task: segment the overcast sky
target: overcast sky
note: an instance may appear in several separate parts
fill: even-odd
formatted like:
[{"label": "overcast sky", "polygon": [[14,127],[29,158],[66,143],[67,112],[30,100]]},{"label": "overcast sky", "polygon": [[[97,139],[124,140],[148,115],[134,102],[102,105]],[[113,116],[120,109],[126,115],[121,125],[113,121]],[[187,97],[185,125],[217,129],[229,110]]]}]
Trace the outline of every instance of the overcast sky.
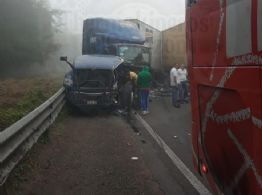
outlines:
[{"label": "overcast sky", "polygon": [[83,20],[87,18],[97,17],[101,17],[121,19],[138,19],[151,25],[156,28],[160,30],[166,29],[182,22],[184,22],[185,14],[185,0],[49,0],[52,8],[60,9],[66,11],[64,15],[64,21],[67,29],[75,32],[76,33],[80,33],[82,29]]}]

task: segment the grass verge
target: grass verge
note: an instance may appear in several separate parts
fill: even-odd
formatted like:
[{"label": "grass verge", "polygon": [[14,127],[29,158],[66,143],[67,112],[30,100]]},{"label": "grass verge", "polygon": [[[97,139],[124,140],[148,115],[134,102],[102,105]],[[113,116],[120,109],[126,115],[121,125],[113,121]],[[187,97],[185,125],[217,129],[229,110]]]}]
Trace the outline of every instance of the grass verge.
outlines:
[{"label": "grass verge", "polygon": [[38,78],[36,79],[19,80],[13,81],[15,80],[9,81],[0,81],[1,88],[0,89],[0,131],[4,131],[3,130],[17,121],[40,105],[55,93],[62,85],[61,79],[40,79]]},{"label": "grass verge", "polygon": [[64,131],[64,127],[63,122],[68,116],[72,114],[71,108],[67,106],[64,106],[58,117],[53,125],[40,137],[38,141],[33,147],[25,156],[23,159],[16,167],[11,173],[9,177],[4,186],[5,190],[8,195],[23,195],[19,192],[22,184],[28,182],[28,176],[33,170],[38,169],[40,165],[36,163],[38,156],[45,147],[48,147],[48,144],[62,136]]}]

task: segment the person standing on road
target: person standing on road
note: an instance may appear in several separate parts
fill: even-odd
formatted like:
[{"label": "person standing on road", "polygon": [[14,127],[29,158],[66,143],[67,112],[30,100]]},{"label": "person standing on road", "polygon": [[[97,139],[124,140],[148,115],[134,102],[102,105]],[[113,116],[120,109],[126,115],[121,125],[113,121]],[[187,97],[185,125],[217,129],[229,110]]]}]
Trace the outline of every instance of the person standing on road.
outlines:
[{"label": "person standing on road", "polygon": [[140,108],[139,107],[139,96],[137,86],[137,82],[138,76],[136,72],[132,71],[129,72],[129,73],[132,84],[132,92],[131,96],[132,100],[132,105],[134,109]]},{"label": "person standing on road", "polygon": [[131,110],[132,99],[131,96],[133,88],[131,79],[129,73],[130,72],[127,72],[123,71],[120,76],[119,83],[119,98],[120,106],[119,113],[124,114],[129,114],[129,113]]},{"label": "person standing on road", "polygon": [[178,64],[174,66],[170,71],[170,85],[172,89],[172,105],[177,108],[181,107],[180,106],[179,101],[179,89],[180,85],[178,77],[178,70],[179,66]]},{"label": "person standing on road", "polygon": [[142,113],[144,115],[149,113],[149,94],[152,80],[152,76],[150,72],[149,71],[149,67],[146,66],[138,75],[137,85],[138,85],[140,93],[140,102]]},{"label": "person standing on road", "polygon": [[130,78],[132,82],[133,87],[133,91],[135,91],[135,90],[137,83],[138,76],[135,72],[131,71],[129,73]]},{"label": "person standing on road", "polygon": [[188,101],[186,99],[188,95],[187,82],[187,76],[188,74],[186,68],[184,64],[182,64],[178,71],[178,76],[179,74],[181,84],[180,91],[180,99],[181,103],[188,103]]}]

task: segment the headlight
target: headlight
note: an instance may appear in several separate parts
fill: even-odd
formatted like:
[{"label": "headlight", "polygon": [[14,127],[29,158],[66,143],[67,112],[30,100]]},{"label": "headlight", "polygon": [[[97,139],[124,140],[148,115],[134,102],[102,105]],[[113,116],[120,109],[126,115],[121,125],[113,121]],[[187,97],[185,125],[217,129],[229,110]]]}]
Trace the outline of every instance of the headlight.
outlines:
[{"label": "headlight", "polygon": [[73,81],[71,76],[66,76],[64,80],[64,85],[67,86],[71,87],[73,85]]}]

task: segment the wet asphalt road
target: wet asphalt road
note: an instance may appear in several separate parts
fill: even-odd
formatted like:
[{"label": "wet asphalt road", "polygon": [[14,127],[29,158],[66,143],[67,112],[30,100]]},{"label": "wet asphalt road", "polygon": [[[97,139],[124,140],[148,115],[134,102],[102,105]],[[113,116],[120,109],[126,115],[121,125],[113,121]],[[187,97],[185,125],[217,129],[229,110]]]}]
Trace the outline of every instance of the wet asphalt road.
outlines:
[{"label": "wet asphalt road", "polygon": [[191,104],[182,104],[180,108],[176,108],[171,105],[171,97],[154,97],[150,105],[150,114],[143,117],[147,122],[166,143],[179,157],[192,172],[194,171],[192,162],[191,131]]},{"label": "wet asphalt road", "polygon": [[[163,140],[163,141],[191,172],[195,177],[195,179],[203,186],[200,186],[200,191],[196,192],[194,188],[189,194],[197,194],[201,192],[211,194],[209,187],[206,180],[197,173],[194,168],[192,161],[193,156],[192,149],[192,129],[191,125],[192,121],[191,104],[189,103],[185,104],[181,104],[180,108],[173,107],[171,101],[171,97],[162,97],[157,96],[150,98],[153,100],[150,104],[150,114],[144,116],[140,114],[144,120],[152,129],[157,136]],[[178,170],[179,174],[175,176],[178,179],[182,172],[182,177],[184,180],[186,173]],[[173,168],[175,168],[171,171],[177,170],[178,162],[172,162]],[[187,186],[189,182],[187,179],[183,185]],[[170,156],[168,161],[163,160],[167,165],[170,160]],[[162,151],[165,150],[162,146],[158,144]],[[192,189],[192,185],[190,183],[188,189]],[[195,182],[192,179],[191,182]],[[167,153],[164,154],[167,156]],[[188,194],[187,192],[184,193]],[[153,141],[156,142],[156,140]]]},{"label": "wet asphalt road", "polygon": [[[30,170],[19,173],[22,180],[18,179],[16,174],[11,175],[7,187],[10,194],[51,194],[74,194],[129,195],[143,194],[148,195],[157,195],[166,194],[168,195],[199,194],[161,149],[138,121],[132,119],[128,124],[125,118],[113,114],[107,115],[88,116],[70,113],[50,129],[49,141],[44,144],[40,142],[33,149],[22,164],[30,164]],[[189,105],[183,105],[180,109],[176,109],[171,106],[170,98],[155,97],[150,104],[150,114],[144,117],[147,122],[178,156],[193,173],[191,143],[191,117]],[[132,157],[137,157],[139,160],[132,160]]]}]

